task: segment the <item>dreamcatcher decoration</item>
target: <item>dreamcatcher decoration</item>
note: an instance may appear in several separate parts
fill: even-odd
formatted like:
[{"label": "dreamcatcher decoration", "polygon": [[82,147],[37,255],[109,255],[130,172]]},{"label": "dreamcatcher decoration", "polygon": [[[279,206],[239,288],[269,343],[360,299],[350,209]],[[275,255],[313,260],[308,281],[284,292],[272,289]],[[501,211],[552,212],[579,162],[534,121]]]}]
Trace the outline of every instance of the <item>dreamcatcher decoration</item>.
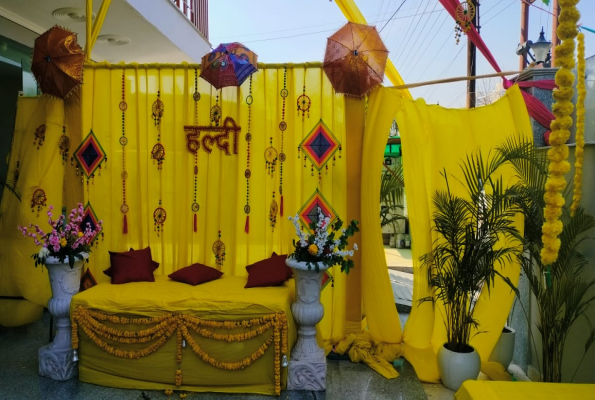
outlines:
[{"label": "dreamcatcher decoration", "polygon": [[121,101],[119,104],[119,108],[121,112],[121,131],[122,133],[119,142],[122,148],[122,170],[121,174],[122,184],[122,203],[120,210],[123,215],[123,234],[128,234],[128,229],[127,213],[129,209],[126,198],[126,186],[128,175],[126,168],[125,148],[128,143],[128,138],[126,137],[125,126],[125,112],[127,109],[127,104],[125,100],[125,69],[122,72],[122,82]]},{"label": "dreamcatcher decoration", "polygon": [[[286,99],[289,94],[287,88],[287,68],[285,65],[284,67],[283,88],[280,93],[282,100],[282,117],[279,126],[281,133],[281,141],[280,152],[278,156],[280,164],[280,183],[279,187],[280,203],[280,215],[282,218],[284,209],[283,194],[283,164],[286,159],[286,156],[283,150],[284,142],[284,133],[287,128],[287,124],[285,121],[285,113]],[[274,197],[274,191],[273,193],[273,199]],[[275,218],[276,220],[276,213]]]},{"label": "dreamcatcher decoration", "polygon": [[45,141],[46,129],[46,125],[42,124],[35,130],[34,135],[34,144],[36,147],[38,151],[41,146],[42,146],[44,141]]},{"label": "dreamcatcher decoration", "polygon": [[[200,206],[197,200],[198,170],[198,151],[200,147],[199,137],[199,133],[198,129],[193,129],[186,133],[187,149],[194,157],[193,178],[193,201],[191,205],[191,210],[193,213],[193,232],[197,232],[197,213],[200,208]],[[201,97],[198,91],[198,73],[195,67],[194,91],[193,95],[194,105],[194,125],[198,127],[198,102]]]},{"label": "dreamcatcher decoration", "polygon": [[272,196],[272,201],[270,205],[269,214],[269,220],[270,226],[272,227],[273,233],[276,226],[277,220],[277,215],[279,211],[278,203],[276,202],[275,197],[275,191],[273,191]]},{"label": "dreamcatcher decoration", "polygon": [[81,174],[81,179],[84,181],[86,177],[87,191],[89,190],[89,182],[94,183],[95,174],[101,176],[102,165],[105,161],[105,166],[107,169],[107,156],[100,143],[92,130],[91,130],[84,140],[75,151],[71,159],[71,166],[76,158],[77,163],[76,168],[76,175]]},{"label": "dreamcatcher decoration", "polygon": [[304,78],[303,93],[299,96],[298,97],[296,101],[297,105],[297,114],[299,118],[301,112],[302,120],[304,120],[304,115],[308,114],[307,115],[309,119],[309,112],[311,105],[311,101],[310,97],[306,94],[306,87],[305,83],[306,75],[306,71],[304,71]]},{"label": "dreamcatcher decoration", "polygon": [[247,132],[245,136],[247,147],[247,154],[245,175],[246,183],[246,203],[244,207],[244,211],[246,215],[245,229],[245,233],[249,233],[249,219],[250,209],[249,186],[251,174],[250,165],[250,143],[252,138],[251,131],[251,106],[253,102],[252,89],[252,75],[250,75],[249,92],[248,96],[246,98],[246,103],[248,106],[248,125]]},{"label": "dreamcatcher decoration", "polygon": [[31,200],[31,206],[32,212],[36,212],[34,211],[37,210],[37,216],[38,218],[43,207],[45,207],[47,203],[47,199],[45,191],[42,189],[37,189],[33,192]]},{"label": "dreamcatcher decoration", "polygon": [[269,146],[265,150],[264,156],[265,158],[265,164],[267,172],[271,177],[273,177],[277,163],[278,159],[278,153],[277,149],[273,147],[273,139],[274,138],[270,137]]},{"label": "dreamcatcher decoration", "polygon": [[455,10],[455,16],[456,20],[455,33],[456,44],[458,45],[461,37],[469,31],[473,23],[476,14],[476,10],[474,4],[469,0],[465,0],[458,4]]},{"label": "dreamcatcher decoration", "polygon": [[339,158],[341,158],[342,147],[341,144],[321,119],[304,139],[298,148],[298,158],[300,150],[304,153],[303,161],[306,169],[308,158],[310,161],[311,176],[314,176],[314,170],[318,170],[318,175],[319,185],[322,181],[322,169],[327,175],[329,168],[328,164],[332,159],[332,166],[335,166],[336,158],[336,152],[339,151]]},{"label": "dreamcatcher decoration", "polygon": [[165,153],[165,149],[161,142],[161,119],[164,113],[164,105],[160,98],[160,90],[157,93],[157,100],[154,101],[152,107],[152,116],[154,123],[157,128],[157,143],[153,147],[151,151],[151,157],[154,163],[157,162],[158,169],[161,170],[164,161]]},{"label": "dreamcatcher decoration", "polygon": [[213,243],[212,248],[213,253],[214,253],[218,270],[222,270],[221,269],[225,260],[225,245],[221,240],[221,232],[219,229],[218,234],[218,239]]},{"label": "dreamcatcher decoration", "polygon": [[216,96],[216,101],[215,105],[211,107],[210,114],[211,125],[219,126],[220,121],[222,114],[222,110],[218,103],[219,101],[219,93],[217,93]]},{"label": "dreamcatcher decoration", "polygon": [[70,148],[70,139],[66,134],[66,130],[65,123],[62,128],[62,134],[58,141],[58,145],[60,153],[62,160],[62,164],[65,165],[68,159]]},{"label": "dreamcatcher decoration", "polygon": [[154,224],[154,229],[157,233],[157,236],[160,236],[160,233],[163,233],[164,228],[164,224],[166,220],[167,216],[166,210],[160,205],[162,205],[161,198],[159,201],[159,206],[155,209],[153,214]]}]

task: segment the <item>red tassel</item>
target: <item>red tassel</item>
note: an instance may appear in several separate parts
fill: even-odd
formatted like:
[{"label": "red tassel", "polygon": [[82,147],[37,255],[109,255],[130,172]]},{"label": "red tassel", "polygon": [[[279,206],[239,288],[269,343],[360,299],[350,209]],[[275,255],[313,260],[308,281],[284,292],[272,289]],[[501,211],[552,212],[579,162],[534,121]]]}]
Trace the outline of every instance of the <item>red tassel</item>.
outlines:
[{"label": "red tassel", "polygon": [[246,218],[245,229],[245,233],[249,233],[249,215],[247,215]]},{"label": "red tassel", "polygon": [[283,195],[281,196],[280,205],[280,216],[283,217],[284,211],[284,206]]},{"label": "red tassel", "polygon": [[124,213],[123,230],[123,234],[127,234],[128,232],[128,228],[127,215],[125,214]]},{"label": "red tassel", "polygon": [[193,226],[194,232],[197,232],[197,215],[195,212],[193,222]]}]

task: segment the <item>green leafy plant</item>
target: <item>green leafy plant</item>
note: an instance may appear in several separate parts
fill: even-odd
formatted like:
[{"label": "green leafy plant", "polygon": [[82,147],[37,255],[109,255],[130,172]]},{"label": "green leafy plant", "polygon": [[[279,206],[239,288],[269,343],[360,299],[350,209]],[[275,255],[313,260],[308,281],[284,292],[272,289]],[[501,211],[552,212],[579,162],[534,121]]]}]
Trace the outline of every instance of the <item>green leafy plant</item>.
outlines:
[{"label": "green leafy plant", "polygon": [[471,352],[469,343],[473,329],[480,333],[479,323],[474,317],[475,301],[486,284],[488,292],[499,274],[498,268],[503,266],[505,262],[511,261],[519,250],[519,233],[513,223],[515,214],[518,210],[505,187],[501,177],[496,177],[496,172],[502,164],[502,157],[497,154],[489,155],[486,161],[480,152],[468,156],[461,165],[464,181],[459,181],[465,188],[465,196],[460,196],[453,193],[446,171],[441,172],[446,184],[446,190],[437,190],[433,197],[434,212],[432,216],[433,230],[436,235],[432,250],[421,257],[422,265],[427,271],[429,283],[433,290],[433,295],[420,301],[441,301],[444,305],[445,314],[443,317],[447,335],[446,349],[457,352]]},{"label": "green leafy plant", "polygon": [[407,220],[407,217],[401,214],[404,208],[404,192],[405,186],[402,165],[399,161],[393,168],[385,165],[386,170],[382,174],[380,195],[381,209],[380,213],[381,221],[381,227],[391,224],[394,234],[397,230],[397,224],[401,221]]},{"label": "green leafy plant", "polygon": [[[522,242],[524,251],[518,255],[523,274],[527,277],[530,289],[535,299],[538,311],[537,329],[541,334],[542,355],[540,371],[545,382],[561,382],[564,349],[571,329],[580,318],[585,318],[590,328],[584,347],[583,357],[577,364],[572,380],[589,349],[595,340],[595,329],[585,313],[595,301],[595,279],[587,279],[584,274],[586,268],[591,267],[588,260],[578,249],[588,240],[587,233],[595,227],[595,218],[579,207],[573,216],[569,212],[569,204],[564,207],[562,216],[563,230],[560,236],[560,249],[557,261],[549,265],[544,265],[541,260],[543,212],[545,205],[544,198],[548,167],[548,161],[545,152],[534,148],[532,143],[513,138],[503,143],[498,149],[504,160],[513,166],[520,181],[509,190],[525,217],[524,235]],[[519,291],[510,280],[506,279],[510,287],[519,295]],[[530,305],[522,305],[524,310]]]}]

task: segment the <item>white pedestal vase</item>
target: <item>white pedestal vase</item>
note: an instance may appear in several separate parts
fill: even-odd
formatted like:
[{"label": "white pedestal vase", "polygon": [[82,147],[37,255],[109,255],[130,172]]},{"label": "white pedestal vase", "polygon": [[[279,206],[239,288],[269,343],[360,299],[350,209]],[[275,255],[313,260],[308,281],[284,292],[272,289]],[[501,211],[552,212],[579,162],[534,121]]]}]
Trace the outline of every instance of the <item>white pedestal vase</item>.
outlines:
[{"label": "white pedestal vase", "polygon": [[59,381],[67,381],[78,374],[77,363],[73,359],[73,350],[71,344],[71,331],[70,308],[72,296],[79,292],[83,261],[76,261],[71,269],[66,258],[65,263],[60,263],[56,257],[48,257],[45,263],[48,273],[52,290],[52,296],[48,303],[49,312],[54,316],[57,332],[52,342],[39,349],[39,374]]},{"label": "white pedestal vase", "polygon": [[287,258],[286,263],[294,271],[296,300],[292,305],[292,315],[299,326],[297,342],[292,350],[288,368],[288,390],[297,390],[320,391],[326,390],[326,357],[323,349],[319,347],[316,341],[316,325],[322,318],[324,314],[324,308],[320,301],[320,295],[322,276],[328,267],[320,262],[318,273],[313,267],[309,269],[306,263]]}]

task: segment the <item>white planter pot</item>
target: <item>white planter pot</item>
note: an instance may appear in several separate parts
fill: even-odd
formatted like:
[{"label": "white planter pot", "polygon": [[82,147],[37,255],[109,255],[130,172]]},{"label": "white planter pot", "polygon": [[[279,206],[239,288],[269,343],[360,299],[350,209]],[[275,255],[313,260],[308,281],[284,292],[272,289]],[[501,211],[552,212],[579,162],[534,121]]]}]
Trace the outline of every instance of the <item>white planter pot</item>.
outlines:
[{"label": "white planter pot", "polygon": [[320,293],[323,273],[329,268],[322,263],[318,263],[319,272],[310,267],[304,262],[300,262],[288,257],[285,263],[294,271],[296,300],[292,305],[292,315],[299,326],[297,342],[291,352],[288,373],[288,390],[298,390],[321,391],[326,389],[326,357],[323,349],[319,347],[316,341],[316,325],[322,318],[324,314],[324,308],[320,301]]},{"label": "white planter pot", "polygon": [[469,380],[476,380],[479,374],[481,362],[479,355],[474,348],[470,347],[474,351],[467,353],[461,353],[450,351],[443,345],[438,352],[438,367],[443,385],[449,389],[457,391],[464,381]]},{"label": "white planter pot", "polygon": [[73,295],[79,292],[83,261],[76,261],[71,269],[66,259],[66,263],[60,263],[58,259],[53,257],[48,257],[45,263],[48,273],[52,290],[52,296],[48,303],[49,312],[55,317],[56,321],[55,325],[57,329],[56,335],[51,343],[39,349],[39,374],[59,381],[68,380],[77,375],[77,365],[71,345],[71,337],[70,304]]},{"label": "white planter pot", "polygon": [[489,361],[497,362],[503,365],[505,369],[508,369],[513,357],[514,352],[515,340],[515,330],[508,327],[504,327],[502,333],[499,338],[489,358]]}]

